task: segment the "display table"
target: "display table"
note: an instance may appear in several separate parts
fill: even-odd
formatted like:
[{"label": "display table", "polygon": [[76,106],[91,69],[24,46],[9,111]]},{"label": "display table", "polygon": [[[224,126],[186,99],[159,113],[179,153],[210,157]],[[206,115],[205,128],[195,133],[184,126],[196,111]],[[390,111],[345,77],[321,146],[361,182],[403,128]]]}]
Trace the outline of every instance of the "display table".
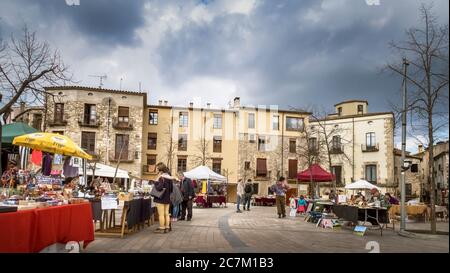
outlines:
[{"label": "display table", "polygon": [[94,227],[92,221],[92,213],[90,203],[78,204],[58,206],[40,209],[34,209],[0,214],[0,252],[5,253],[36,253],[51,245],[58,243],[65,244],[72,241],[77,242],[84,242],[82,247],[86,248],[88,244],[94,240]]},{"label": "display table", "polygon": [[[407,214],[413,216],[423,216],[427,211],[427,206],[425,205],[407,205],[405,206]],[[395,215],[400,215],[401,211],[400,205],[392,205],[389,212]]]},{"label": "display table", "polygon": [[360,207],[344,205],[333,205],[332,208],[333,213],[340,218],[346,221],[350,221],[354,223],[358,223],[358,221],[363,222],[363,226],[368,222],[380,229],[381,234],[382,236],[383,225],[389,223],[388,210],[385,208],[379,207],[381,208],[369,207]]},{"label": "display table", "polygon": [[226,203],[226,197],[223,195],[208,195],[207,198],[207,207],[213,207],[213,204],[219,204],[219,206],[227,204]]},{"label": "display table", "polygon": [[276,201],[276,199],[275,198],[263,197],[255,197],[255,205],[258,206],[271,206],[275,205]]}]

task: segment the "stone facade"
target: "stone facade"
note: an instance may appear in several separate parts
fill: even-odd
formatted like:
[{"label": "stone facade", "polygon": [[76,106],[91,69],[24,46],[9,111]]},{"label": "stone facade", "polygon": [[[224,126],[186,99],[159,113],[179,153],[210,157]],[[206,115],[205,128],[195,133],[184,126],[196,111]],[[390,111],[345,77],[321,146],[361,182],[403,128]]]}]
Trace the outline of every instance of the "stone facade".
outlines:
[{"label": "stone facade", "polygon": [[[54,95],[54,100],[49,97],[47,103],[47,110],[46,131],[53,132],[61,132],[69,137],[76,143],[81,146],[82,132],[90,132],[95,133],[95,150],[93,154],[98,160],[101,163],[113,166],[117,166],[116,136],[120,134],[128,136],[128,150],[122,151],[122,156],[119,168],[126,170],[133,176],[137,177],[141,177],[142,171],[141,165],[142,159],[142,139],[144,106],[146,103],[146,94],[123,91],[78,87],[53,87],[46,90]],[[117,119],[119,106],[128,107],[129,111],[129,127],[123,127],[115,126]],[[84,123],[84,110],[86,104],[90,104],[95,105],[96,113],[95,121],[90,124]],[[54,119],[55,103],[64,103],[64,117],[62,122],[56,122]]]}]

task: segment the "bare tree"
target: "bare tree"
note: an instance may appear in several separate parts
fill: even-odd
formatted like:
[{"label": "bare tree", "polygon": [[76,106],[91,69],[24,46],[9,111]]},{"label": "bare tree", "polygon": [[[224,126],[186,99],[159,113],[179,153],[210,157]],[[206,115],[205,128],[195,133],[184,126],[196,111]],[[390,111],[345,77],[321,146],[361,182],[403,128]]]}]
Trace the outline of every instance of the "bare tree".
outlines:
[{"label": "bare tree", "polygon": [[212,157],[212,156],[208,148],[210,147],[210,141],[203,137],[202,136],[196,145],[195,144],[195,149],[196,151],[194,155],[192,155],[194,165],[198,166],[201,165],[206,166],[211,161]]},{"label": "bare tree", "polygon": [[[0,115],[4,116],[11,112],[11,109],[19,100],[24,101],[28,99],[33,102],[39,102],[43,103],[46,97],[45,86],[63,84],[72,81],[72,77],[68,72],[68,68],[63,62],[58,51],[52,49],[48,43],[39,41],[35,32],[30,32],[27,27],[24,27],[22,35],[18,40],[12,35],[9,42],[5,42],[0,45],[0,88],[2,91],[2,95],[0,99],[4,101],[3,105],[0,109]],[[1,121],[0,123],[0,139],[1,137]]]},{"label": "bare tree", "polygon": [[173,172],[172,168],[175,155],[178,148],[178,142],[173,140],[173,129],[171,125],[172,124],[168,124],[165,133],[167,137],[163,139],[168,139],[165,141],[163,141],[163,145],[165,148],[164,159],[162,159],[166,161],[166,166]]},{"label": "bare tree", "polygon": [[[429,173],[428,182],[431,189],[430,193],[431,213],[431,232],[436,234],[435,201],[436,188],[434,174],[434,161],[433,148],[437,133],[442,130],[448,127],[448,43],[448,25],[438,25],[437,18],[432,12],[432,5],[427,6],[423,4],[420,8],[422,27],[414,27],[406,31],[406,40],[398,43],[392,42],[389,44],[396,54],[407,59],[410,65],[406,77],[407,83],[413,87],[408,94],[407,110],[411,115],[413,123],[412,129],[416,135],[422,134],[426,136],[426,141],[425,146],[427,146],[429,159],[427,168]],[[393,73],[403,77],[402,65],[400,61],[397,63],[389,63],[387,66]]]},{"label": "bare tree", "polygon": [[[344,164],[347,163],[352,165],[353,163],[351,158],[345,152],[344,146],[352,143],[354,141],[351,139],[347,139],[344,137],[347,133],[345,129],[340,126],[336,126],[329,117],[326,111],[317,107],[313,107],[309,112],[311,111],[310,120],[317,128],[316,132],[319,138],[321,139],[319,148],[320,152],[324,152],[326,156],[322,162],[326,164],[329,172],[332,173],[333,171],[333,159]],[[336,178],[332,181],[334,190],[336,193]]]}]

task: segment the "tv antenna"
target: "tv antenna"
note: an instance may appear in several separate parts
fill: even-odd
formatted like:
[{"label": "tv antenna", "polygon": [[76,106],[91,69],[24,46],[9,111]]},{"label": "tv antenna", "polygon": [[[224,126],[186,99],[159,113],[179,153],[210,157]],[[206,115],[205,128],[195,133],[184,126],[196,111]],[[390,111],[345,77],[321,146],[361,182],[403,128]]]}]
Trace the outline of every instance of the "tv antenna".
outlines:
[{"label": "tv antenna", "polygon": [[106,74],[104,75],[88,75],[91,77],[95,77],[99,79],[99,88],[101,89],[103,85],[103,81],[105,78],[105,80],[107,79],[107,75]]}]

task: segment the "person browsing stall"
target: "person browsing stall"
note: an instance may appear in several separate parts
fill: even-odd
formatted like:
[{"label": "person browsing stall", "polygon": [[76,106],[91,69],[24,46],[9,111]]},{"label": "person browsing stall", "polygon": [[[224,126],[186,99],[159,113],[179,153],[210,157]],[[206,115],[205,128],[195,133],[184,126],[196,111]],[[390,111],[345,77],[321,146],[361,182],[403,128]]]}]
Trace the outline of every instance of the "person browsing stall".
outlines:
[{"label": "person browsing stall", "polygon": [[170,200],[170,196],[173,190],[173,182],[174,178],[169,175],[169,170],[166,165],[162,163],[158,163],[156,167],[160,175],[158,179],[153,186],[159,191],[165,190],[160,198],[154,196],[154,202],[155,202],[159,217],[159,228],[155,230],[155,233],[168,233],[170,230],[170,219],[169,210],[171,201]]},{"label": "person browsing stall", "polygon": [[183,198],[181,216],[179,220],[184,221],[182,220],[186,220],[186,210],[187,212],[187,221],[191,221],[193,215],[192,211],[193,205],[193,200],[195,197],[195,191],[193,185],[193,184],[190,178],[185,177],[183,172],[178,172],[178,176],[180,180],[180,186]]}]

